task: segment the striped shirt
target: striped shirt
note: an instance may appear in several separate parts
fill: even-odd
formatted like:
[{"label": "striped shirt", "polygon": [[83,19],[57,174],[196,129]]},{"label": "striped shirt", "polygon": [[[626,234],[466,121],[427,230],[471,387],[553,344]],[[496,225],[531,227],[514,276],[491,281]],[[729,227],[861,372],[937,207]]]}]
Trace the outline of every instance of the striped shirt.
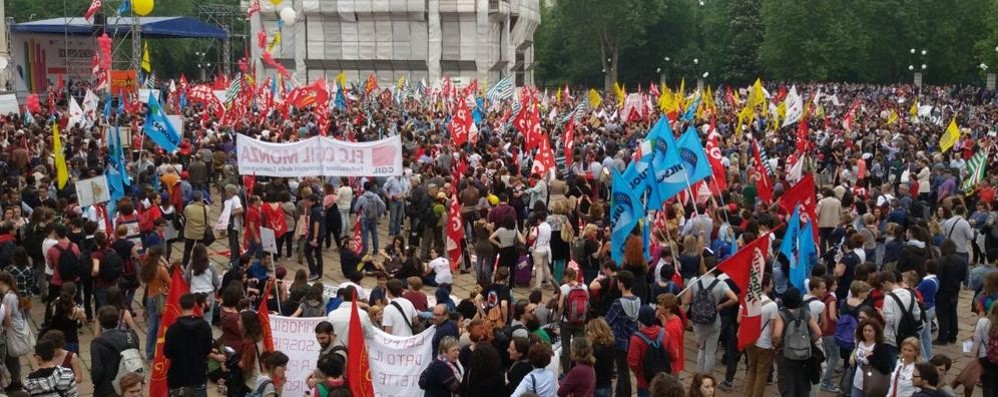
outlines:
[{"label": "striped shirt", "polygon": [[54,367],[38,369],[27,376],[24,388],[34,397],[78,397],[78,393],[74,375],[71,369],[59,366]]}]

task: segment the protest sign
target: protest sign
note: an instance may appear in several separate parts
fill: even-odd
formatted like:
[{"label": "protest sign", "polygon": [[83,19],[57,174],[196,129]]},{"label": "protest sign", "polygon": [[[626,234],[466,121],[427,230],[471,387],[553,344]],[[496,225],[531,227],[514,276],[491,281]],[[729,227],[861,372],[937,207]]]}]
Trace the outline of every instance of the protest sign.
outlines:
[{"label": "protest sign", "polygon": [[263,251],[275,254],[278,252],[277,249],[275,234],[274,230],[266,227],[260,227],[260,234],[261,242],[263,249]]},{"label": "protest sign", "polygon": [[347,142],[324,137],[315,137],[296,142],[278,144],[261,141],[239,134],[237,138],[238,168],[241,175],[250,175],[279,177],[324,176],[341,176],[360,177],[367,176],[384,177],[402,174],[402,151],[401,138],[397,136],[370,142]]},{"label": "protest sign", "polygon": [[78,198],[78,202],[81,207],[87,207],[99,203],[110,201],[109,189],[106,175],[99,176],[79,181],[75,183],[76,190]]},{"label": "protest sign", "polygon": [[283,387],[283,394],[291,396],[303,395],[308,388],[307,383],[308,376],[313,372],[321,349],[315,337],[314,329],[319,322],[327,320],[323,317],[305,318],[294,318],[273,315],[269,316],[275,349],[284,353],[290,358],[286,368],[286,382]]},{"label": "protest sign", "polygon": [[397,337],[374,328],[374,334],[366,336],[371,378],[375,394],[381,397],[423,396],[423,391],[418,384],[421,373],[433,361],[432,346],[432,340],[435,333],[435,327],[431,327],[421,333],[410,337]]}]

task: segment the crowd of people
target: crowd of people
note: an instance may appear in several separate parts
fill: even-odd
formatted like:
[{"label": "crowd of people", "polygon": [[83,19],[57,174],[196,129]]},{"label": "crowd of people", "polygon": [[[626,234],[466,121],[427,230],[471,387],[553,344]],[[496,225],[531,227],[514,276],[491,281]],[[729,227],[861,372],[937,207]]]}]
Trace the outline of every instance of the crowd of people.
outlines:
[{"label": "crowd of people", "polygon": [[[768,109],[756,110],[752,122],[740,122],[739,89],[717,90],[716,107],[697,117],[670,119],[673,132],[695,127],[702,141],[717,133],[727,187],[714,195],[675,197],[642,225],[651,229],[648,253],[639,229],[625,241],[622,261],[612,260],[611,175],[626,169],[653,124],[672,109],[653,109],[638,117],[623,113],[612,93],[598,106],[578,106],[587,96],[536,94],[543,127],[561,159],[553,172],[536,172],[521,131],[513,127],[510,100],[484,107],[477,140],[455,148],[450,144],[448,98],[355,94],[346,108],[333,110],[327,128],[310,109],[292,109],[287,117],[253,114],[224,126],[197,103],[177,110],[185,119],[180,150],[168,154],[134,130],[127,170],[133,176],[127,197],[114,204],[81,207],[72,182],[105,174],[108,124],[141,126],[142,112],[93,118],[87,125],[70,125],[62,101],[54,101],[71,182],[59,189],[48,114],[3,118],[0,160],[3,218],[0,224],[0,310],[7,348],[0,382],[12,395],[75,396],[82,377],[79,340],[81,328],[92,327],[90,378],[97,396],[139,396],[148,380],[135,373],[152,361],[173,271],[181,272],[190,292],[179,297],[180,315],[164,334],[162,352],[171,362],[167,382],[172,396],[205,396],[209,386],[228,396],[280,396],[289,357],[268,349],[256,307],[286,316],[327,318],[314,329],[321,350],[308,381],[313,396],[349,396],[347,365],[351,306],[357,304],[365,333],[375,328],[405,338],[434,325],[433,360],[422,372],[418,386],[428,396],[713,396],[716,389],[731,391],[740,362],[745,361],[743,395],[759,397],[774,380],[782,396],[806,396],[814,386],[844,396],[950,397],[961,386],[968,397],[979,382],[987,396],[998,392],[998,305],[998,230],[996,113],[991,93],[972,88],[814,84],[797,87],[810,104],[803,136],[797,125],[777,128]],[[366,141],[401,134],[405,159],[402,175],[385,178],[244,178],[237,169],[236,133],[278,144],[320,134],[346,140]],[[802,289],[788,281],[792,263],[771,248],[760,285],[763,290],[761,336],[742,350],[737,346],[744,291],[714,268],[740,248],[768,234],[777,248],[791,216],[777,202],[793,184],[786,171],[801,156],[816,182],[817,261]],[[931,348],[957,342],[962,287],[974,290],[972,309],[980,318],[972,336],[974,360],[957,377],[947,377],[952,360]],[[446,228],[455,199],[464,225],[463,256],[452,264]],[[774,198],[761,198],[752,145],[765,149]],[[972,155],[987,150],[985,177],[971,189],[962,189]],[[966,130],[952,149],[943,152],[937,143],[951,118]],[[454,278],[473,273],[476,289],[455,301]],[[275,230],[277,253],[263,253],[261,226]],[[323,260],[324,253],[339,255],[340,272],[330,272]],[[695,340],[696,365],[687,367],[685,343]],[[213,263],[211,253],[228,247],[228,263]],[[775,109],[786,86],[768,86]],[[575,118],[574,136],[566,140],[565,114]],[[331,279],[342,280],[334,297],[323,295]],[[32,372],[23,374],[20,357],[33,356]],[[32,303],[46,306],[42,318],[30,318]],[[391,239],[383,246],[377,235],[386,228]],[[365,288],[364,278],[374,278],[377,286]]]}]

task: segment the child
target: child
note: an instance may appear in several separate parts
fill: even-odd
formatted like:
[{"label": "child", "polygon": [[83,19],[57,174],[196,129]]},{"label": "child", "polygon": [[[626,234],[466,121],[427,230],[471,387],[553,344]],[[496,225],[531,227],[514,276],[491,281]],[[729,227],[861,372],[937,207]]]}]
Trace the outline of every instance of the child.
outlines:
[{"label": "child", "polygon": [[312,376],[314,380],[318,382],[312,392],[312,396],[319,397],[328,397],[331,391],[347,389],[347,385],[343,376],[344,368],[343,360],[337,354],[330,354],[319,358],[314,372]]}]

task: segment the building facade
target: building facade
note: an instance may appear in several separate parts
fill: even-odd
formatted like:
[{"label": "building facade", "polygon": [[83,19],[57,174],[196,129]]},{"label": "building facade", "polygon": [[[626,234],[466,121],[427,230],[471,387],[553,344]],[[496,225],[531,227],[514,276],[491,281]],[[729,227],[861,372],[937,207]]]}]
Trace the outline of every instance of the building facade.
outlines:
[{"label": "building facade", "polygon": [[[345,72],[349,81],[362,81],[373,73],[382,85],[393,83],[403,76],[413,81],[424,79],[431,85],[445,77],[466,83],[476,79],[494,82],[505,76],[514,75],[517,86],[533,83],[534,55],[533,35],[540,22],[539,0],[284,0],[275,5],[268,0],[260,0],[261,12],[253,16],[250,23],[253,58],[257,60],[257,70],[266,70],[269,76],[275,73],[260,62],[261,49],[256,45],[259,32],[265,31],[270,42],[279,30],[281,38],[272,51],[272,55],[300,81],[311,81],[323,75],[332,80],[340,71]],[[281,10],[292,7],[297,15],[293,25],[279,23]],[[250,4],[244,0],[242,4],[244,11]]]}]

